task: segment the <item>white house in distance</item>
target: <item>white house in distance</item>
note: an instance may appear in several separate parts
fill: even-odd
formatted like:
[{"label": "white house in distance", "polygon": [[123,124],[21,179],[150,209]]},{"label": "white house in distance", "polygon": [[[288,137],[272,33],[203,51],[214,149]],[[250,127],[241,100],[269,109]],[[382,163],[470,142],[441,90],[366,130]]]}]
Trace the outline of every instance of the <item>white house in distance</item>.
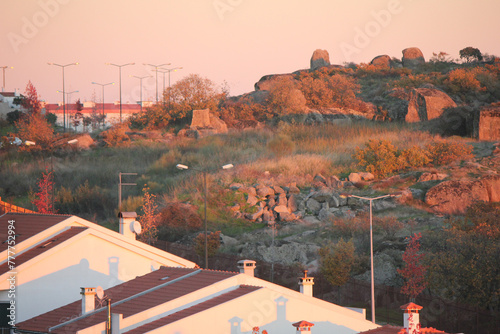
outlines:
[{"label": "white house in distance", "polygon": [[20,96],[20,95],[17,91],[15,92],[0,92],[0,118],[6,119],[7,115],[7,113],[11,112],[17,109],[21,109],[21,106],[18,106],[14,104],[14,100],[15,98]]},{"label": "white house in distance", "polygon": [[[245,260],[239,262],[240,273],[192,268],[176,268],[162,267],[155,271],[106,290],[97,297],[95,287],[88,285],[77,291],[82,293],[79,300],[52,311],[18,324],[17,328],[23,331],[51,333],[77,333],[82,334],[105,333],[108,325],[113,334],[119,333],[136,334],[150,333],[193,334],[205,333],[250,334],[254,327],[259,327],[261,331],[266,330],[270,334],[296,333],[309,330],[314,323],[313,334],[352,334],[381,327],[367,320],[364,310],[353,310],[312,297],[313,278],[305,276],[299,279],[300,292],[289,289],[254,277],[255,261]],[[108,316],[107,299],[111,300]]]},{"label": "white house in distance", "polygon": [[[23,321],[71,302],[80,297],[80,286],[100,286],[107,289],[156,270],[161,266],[192,268],[197,267],[194,263],[136,240],[133,230],[136,213],[120,213],[120,233],[75,216],[14,213],[7,213],[0,216],[0,284],[0,296],[1,308],[4,313],[10,302],[9,290],[13,281],[15,286],[16,322]],[[9,253],[8,246],[13,246]]]}]

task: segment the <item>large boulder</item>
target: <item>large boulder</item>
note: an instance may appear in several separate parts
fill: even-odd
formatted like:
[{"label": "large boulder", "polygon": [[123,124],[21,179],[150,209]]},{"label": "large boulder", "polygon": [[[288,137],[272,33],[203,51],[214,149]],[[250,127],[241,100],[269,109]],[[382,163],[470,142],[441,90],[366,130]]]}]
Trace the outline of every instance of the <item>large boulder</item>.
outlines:
[{"label": "large boulder", "polygon": [[209,109],[204,109],[200,110],[193,110],[193,114],[192,121],[190,126],[190,130],[197,131],[201,134],[206,134],[227,133],[228,129],[226,123],[216,116],[214,114],[210,113]]},{"label": "large boulder", "polygon": [[410,47],[412,48],[407,48],[402,51],[403,55],[402,62],[404,67],[410,68],[414,68],[420,65],[425,63],[425,60],[423,54],[420,49],[415,47]]},{"label": "large boulder", "polygon": [[444,109],[452,107],[456,107],[456,103],[445,93],[439,90],[432,88],[419,88],[411,90],[408,106],[408,111],[405,117],[406,122],[412,122],[425,121],[440,117]]},{"label": "large boulder", "polygon": [[462,214],[476,200],[488,202],[489,200],[489,196],[487,188],[483,182],[479,180],[469,181],[468,180],[458,181],[453,180],[451,181],[445,181],[429,189],[425,197],[425,201],[435,212],[445,214]]},{"label": "large boulder", "polygon": [[315,70],[321,67],[328,66],[330,65],[330,63],[328,51],[319,49],[318,49],[314,51],[310,61],[310,68],[311,70]]},{"label": "large boulder", "polygon": [[500,140],[500,104],[496,103],[489,106],[483,107],[480,111],[474,125],[474,131],[475,137],[480,140],[491,141]]},{"label": "large boulder", "polygon": [[387,55],[380,55],[376,57],[372,59],[373,60],[369,63],[377,67],[390,68],[392,64],[392,62],[391,58]]},{"label": "large boulder", "polygon": [[488,193],[489,201],[492,202],[500,202],[500,175],[491,175],[485,176],[482,180],[482,182],[485,186]]},{"label": "large boulder", "polygon": [[261,90],[269,91],[276,82],[278,78],[285,78],[294,79],[294,76],[291,74],[273,74],[269,75],[266,75],[261,78],[257,83],[255,83],[254,87],[256,91],[263,91]]}]

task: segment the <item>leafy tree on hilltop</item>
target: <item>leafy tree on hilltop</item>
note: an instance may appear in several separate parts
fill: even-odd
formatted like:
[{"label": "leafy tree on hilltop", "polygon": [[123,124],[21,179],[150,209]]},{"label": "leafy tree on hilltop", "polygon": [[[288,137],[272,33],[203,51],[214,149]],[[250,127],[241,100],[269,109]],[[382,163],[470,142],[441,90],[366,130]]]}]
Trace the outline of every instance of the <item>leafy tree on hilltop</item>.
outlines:
[{"label": "leafy tree on hilltop", "polygon": [[465,59],[466,62],[469,63],[475,60],[480,62],[483,58],[483,57],[479,49],[471,47],[467,47],[459,51],[460,58]]},{"label": "leafy tree on hilltop", "polygon": [[351,270],[355,260],[354,250],[355,252],[354,244],[352,239],[346,242],[341,238],[337,244],[330,244],[320,249],[319,251],[321,267],[321,272],[333,286],[343,286],[349,279]]}]

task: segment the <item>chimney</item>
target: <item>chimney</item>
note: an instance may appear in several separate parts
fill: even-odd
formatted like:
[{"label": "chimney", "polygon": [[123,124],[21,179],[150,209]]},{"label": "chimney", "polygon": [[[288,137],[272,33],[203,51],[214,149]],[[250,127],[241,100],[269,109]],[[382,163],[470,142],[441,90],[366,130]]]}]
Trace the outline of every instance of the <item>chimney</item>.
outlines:
[{"label": "chimney", "polygon": [[256,266],[256,262],[252,260],[241,260],[239,261],[238,262],[238,268],[240,272],[248,275],[252,277],[254,277],[254,271]]},{"label": "chimney", "polygon": [[419,313],[417,312],[423,308],[423,307],[416,304],[412,302],[409,303],[404,305],[403,304],[400,308],[405,311],[404,312],[404,327],[407,331],[407,333],[418,333],[420,330]]},{"label": "chimney", "polygon": [[311,331],[311,327],[315,326],[314,325],[314,324],[303,320],[302,321],[292,324],[293,326],[297,328],[296,333],[310,333]]},{"label": "chimney", "polygon": [[308,270],[304,270],[304,277],[300,277],[299,279],[300,293],[304,294],[304,295],[312,297],[313,293],[314,277],[309,277],[307,276]]},{"label": "chimney", "polygon": [[119,222],[119,233],[129,238],[133,239],[137,238],[133,228],[134,223],[137,216],[136,212],[121,212],[118,214]]},{"label": "chimney", "polygon": [[82,296],[82,315],[90,312],[94,310],[95,308],[95,304],[96,288],[87,288],[81,287],[81,291],[80,293]]}]

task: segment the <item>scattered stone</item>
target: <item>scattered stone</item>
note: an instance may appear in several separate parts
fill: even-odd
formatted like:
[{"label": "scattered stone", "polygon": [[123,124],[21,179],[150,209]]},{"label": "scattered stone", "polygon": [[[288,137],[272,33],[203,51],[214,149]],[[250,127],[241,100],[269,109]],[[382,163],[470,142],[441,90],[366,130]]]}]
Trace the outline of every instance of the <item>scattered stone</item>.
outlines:
[{"label": "scattered stone", "polygon": [[256,205],[259,201],[257,197],[253,195],[249,194],[248,193],[247,202],[250,206],[252,206]]},{"label": "scattered stone", "polygon": [[260,197],[274,196],[274,191],[271,187],[265,186],[258,186],[256,190],[257,191],[257,195]]},{"label": "scattered stone", "polygon": [[360,172],[362,173],[358,173],[362,180],[365,181],[371,181],[375,179],[375,177],[372,173],[366,172]]},{"label": "scattered stone", "polygon": [[280,211],[279,216],[280,221],[289,222],[297,220],[299,218],[293,213],[285,212],[281,212]]},{"label": "scattered stone", "polygon": [[275,194],[286,194],[286,191],[282,188],[279,186],[276,185],[272,187],[274,190]]},{"label": "scattered stone", "polygon": [[239,189],[244,187],[243,184],[239,183],[232,183],[231,185],[230,183],[229,189],[233,190],[234,191],[240,190]]},{"label": "scattered stone", "polygon": [[257,212],[254,213],[249,215],[249,219],[253,221],[255,221],[260,218],[261,218],[264,212],[264,210],[261,206],[261,208],[259,208]]},{"label": "scattered stone", "polygon": [[240,210],[241,206],[238,204],[233,205],[230,209],[231,211],[235,212]]},{"label": "scattered stone", "polygon": [[438,173],[432,172],[434,173],[425,172],[419,177],[418,182],[422,182],[438,180],[442,180],[448,177],[450,175],[446,174]]},{"label": "scattered stone", "polygon": [[283,193],[278,196],[278,198],[277,205],[284,206],[288,206],[288,201],[285,193]]},{"label": "scattered stone", "polygon": [[357,173],[350,173],[349,177],[348,175],[348,180],[353,183],[357,183],[362,181],[361,176]]},{"label": "scattered stone", "polygon": [[321,209],[322,207],[320,203],[314,199],[312,198],[311,198],[307,200],[306,205],[307,209],[309,209],[313,214],[317,215]]}]

